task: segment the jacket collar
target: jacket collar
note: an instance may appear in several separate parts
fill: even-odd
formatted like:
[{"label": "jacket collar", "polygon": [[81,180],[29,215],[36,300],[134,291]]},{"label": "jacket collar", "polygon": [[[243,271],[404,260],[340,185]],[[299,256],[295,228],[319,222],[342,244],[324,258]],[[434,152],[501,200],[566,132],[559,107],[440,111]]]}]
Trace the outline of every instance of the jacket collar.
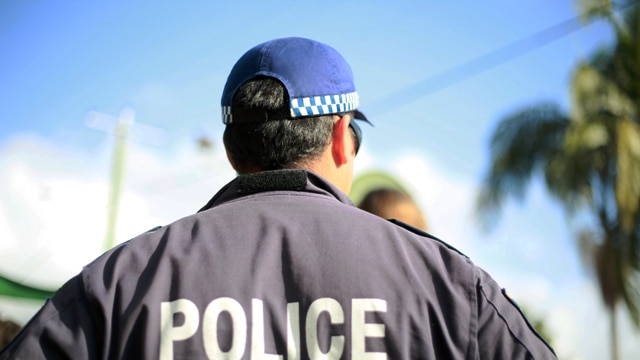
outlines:
[{"label": "jacket collar", "polygon": [[274,171],[267,171],[251,174],[238,176],[218,191],[199,212],[205,211],[223,203],[252,194],[259,193],[277,191],[299,191],[320,194],[332,197],[343,203],[353,206],[353,204],[347,195],[326,180],[314,173],[304,170],[276,170]]}]

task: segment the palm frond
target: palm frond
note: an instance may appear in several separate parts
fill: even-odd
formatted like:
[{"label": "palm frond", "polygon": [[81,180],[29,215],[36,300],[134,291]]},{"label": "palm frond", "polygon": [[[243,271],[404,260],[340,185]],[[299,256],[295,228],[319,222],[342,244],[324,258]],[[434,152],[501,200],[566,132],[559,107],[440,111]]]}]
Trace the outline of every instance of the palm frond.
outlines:
[{"label": "palm frond", "polygon": [[[593,55],[589,62],[602,76],[618,87],[620,91],[630,100],[634,107],[634,112],[636,116],[640,113],[640,83],[638,80],[640,77],[640,51],[640,12],[638,9],[638,1],[633,2],[627,1],[620,6],[629,9],[624,12],[621,20],[615,22],[614,27],[616,31],[616,40],[614,44],[609,44],[603,47]],[[639,118],[632,118],[637,122]]]},{"label": "palm frond", "polygon": [[613,17],[613,4],[611,0],[583,0],[577,2],[578,9],[581,16],[583,22],[587,23],[595,19],[605,18],[606,19]]},{"label": "palm frond", "polygon": [[[492,136],[490,146],[490,164],[482,182],[476,205],[476,214],[486,228],[493,226],[507,197],[522,200],[530,180],[542,169],[547,190],[564,205],[570,216],[575,211],[585,212],[596,221],[591,229],[578,232],[577,242],[583,264],[597,280],[604,303],[614,317],[616,305],[623,301],[634,324],[640,330],[640,5],[638,0],[581,0],[586,20],[600,18],[608,21],[613,27],[616,37],[614,42],[601,47],[591,58],[577,65],[571,79],[571,114],[566,114],[555,104],[547,102],[535,104],[513,113],[500,120]],[[612,347],[617,349],[615,331],[612,331]],[[615,316],[611,325],[615,328]]]},{"label": "palm frond", "polygon": [[490,148],[491,164],[488,173],[485,177],[477,201],[476,212],[482,224],[488,228],[492,226],[499,215],[503,201],[506,197],[511,196],[521,200],[524,196],[524,192],[533,174],[547,163],[549,159],[561,151],[566,129],[569,123],[569,119],[557,105],[548,102],[534,105],[509,115],[500,121],[491,139]]},{"label": "palm frond", "polygon": [[[589,121],[594,118],[608,114],[618,117],[634,118],[636,111],[635,106],[625,89],[621,87],[619,82],[615,79],[615,75],[608,71],[605,65],[594,66],[583,62],[578,65],[572,76],[571,86],[572,102],[571,118],[577,121]],[[601,61],[611,63],[612,59],[601,59]]]},{"label": "palm frond", "polygon": [[640,330],[640,271],[631,269],[625,275],[623,279],[624,283],[622,295],[625,304],[632,321],[637,330]]},{"label": "palm frond", "polygon": [[627,119],[618,121],[617,173],[615,194],[619,215],[624,231],[630,234],[634,228],[640,208],[640,126],[636,123]]}]

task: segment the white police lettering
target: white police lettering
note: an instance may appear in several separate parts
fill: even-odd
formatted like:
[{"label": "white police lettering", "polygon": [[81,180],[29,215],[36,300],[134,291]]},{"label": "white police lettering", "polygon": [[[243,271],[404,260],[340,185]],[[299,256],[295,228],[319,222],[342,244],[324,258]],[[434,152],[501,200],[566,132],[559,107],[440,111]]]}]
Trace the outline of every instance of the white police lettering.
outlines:
[{"label": "white police lettering", "polygon": [[287,360],[299,360],[298,349],[300,349],[300,326],[299,303],[295,302],[293,303],[288,303],[287,306]]},{"label": "white police lettering", "polygon": [[[233,298],[223,297],[212,300],[205,309],[202,320],[202,334],[205,353],[209,359],[242,359],[247,343],[247,337],[251,335],[251,360],[282,360],[283,354],[267,354],[265,347],[264,305],[262,300],[252,298],[251,307],[251,333],[249,334],[246,314],[240,303]],[[337,300],[330,298],[321,298],[314,301],[309,308],[302,325],[299,302],[287,303],[286,329],[287,333],[287,360],[297,360],[301,358],[301,325],[305,326],[307,355],[311,359],[338,359],[342,357],[345,345],[345,335],[331,335],[326,352],[321,348],[318,331],[318,323],[324,314],[331,325],[345,325],[344,310]],[[174,342],[187,340],[195,335],[200,324],[199,308],[191,301],[184,298],[169,302],[162,302],[160,308],[161,321],[160,338],[160,360],[173,359],[174,354]],[[384,299],[351,299],[351,358],[358,359],[377,360],[388,359],[385,352],[366,352],[366,338],[385,338],[385,327],[383,323],[366,322],[365,317],[367,312],[387,312],[387,304]],[[227,313],[231,321],[231,344],[219,344],[218,321],[221,313]],[[185,320],[174,323],[174,316],[180,313]]]},{"label": "white police lettering", "polygon": [[[160,348],[160,359],[163,360],[173,359],[173,342],[176,341],[184,340],[194,335],[198,328],[199,324],[199,314],[197,306],[189,300],[185,299],[179,299],[174,301],[161,303],[161,325]],[[184,317],[184,323],[178,326],[174,326],[173,321],[174,314],[182,313]]]},{"label": "white police lettering", "polygon": [[265,354],[264,329],[264,322],[263,301],[256,299],[252,299],[252,341],[251,360],[273,360],[282,359],[282,355]]},{"label": "white police lettering", "polygon": [[318,342],[317,325],[321,313],[327,312],[331,319],[331,324],[344,324],[344,316],[342,307],[335,299],[327,298],[322,298],[314,301],[311,305],[307,313],[306,322],[306,341],[309,357],[311,360],[318,359],[326,360],[331,359],[339,359],[342,354],[344,346],[344,336],[332,336],[331,344],[328,353],[323,353]]},{"label": "white police lettering", "polygon": [[[225,297],[213,300],[207,307],[203,316],[203,336],[205,351],[209,359],[241,359],[244,353],[246,343],[247,329],[247,322],[245,313],[240,303],[231,298]],[[232,343],[229,351],[223,351],[218,342],[217,329],[218,319],[221,313],[225,311],[229,313],[232,323]]]},{"label": "white police lettering", "polygon": [[376,352],[366,352],[365,347],[365,337],[374,337],[383,338],[385,334],[385,324],[365,323],[365,312],[386,312],[386,301],[378,299],[352,299],[352,359],[375,360],[387,359],[386,353]]}]

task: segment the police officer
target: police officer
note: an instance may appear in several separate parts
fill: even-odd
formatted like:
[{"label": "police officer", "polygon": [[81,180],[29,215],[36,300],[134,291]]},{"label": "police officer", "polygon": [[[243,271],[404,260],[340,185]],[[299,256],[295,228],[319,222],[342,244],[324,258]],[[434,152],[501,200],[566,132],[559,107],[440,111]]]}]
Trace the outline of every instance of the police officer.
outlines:
[{"label": "police officer", "polygon": [[307,38],[280,38],[257,45],[242,56],[231,70],[222,95],[222,114],[225,125],[224,142],[229,161],[238,174],[196,214],[134,238],[99,257],[66,283],[45,305],[1,355],[0,359],[27,358],[119,359],[124,358],[203,359],[550,359],[556,356],[489,275],[452,247],[429,235],[399,223],[393,223],[354,207],[346,195],[352,183],[354,158],[363,139],[357,121],[368,121],[358,109],[358,97],[349,65],[333,47]]}]

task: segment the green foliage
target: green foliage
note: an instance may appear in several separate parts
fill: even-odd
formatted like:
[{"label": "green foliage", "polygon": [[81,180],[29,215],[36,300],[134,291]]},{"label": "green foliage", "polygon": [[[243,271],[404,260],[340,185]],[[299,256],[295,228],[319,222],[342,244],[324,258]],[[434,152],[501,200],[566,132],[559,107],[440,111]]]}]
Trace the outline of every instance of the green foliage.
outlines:
[{"label": "green foliage", "polygon": [[522,305],[519,305],[522,312],[527,318],[529,322],[535,329],[538,333],[549,345],[553,347],[554,343],[552,334],[545,321],[544,322],[544,318],[535,313],[527,307]]},{"label": "green foliage", "polygon": [[496,221],[502,205],[509,196],[521,201],[531,177],[543,175],[548,192],[563,204],[570,218],[577,210],[590,213],[596,221],[589,228],[579,229],[577,237],[581,256],[586,267],[597,279],[603,302],[610,311],[612,321],[613,357],[617,356],[615,333],[615,307],[620,303],[624,304],[633,323],[640,330],[640,27],[640,8],[627,2],[622,4],[628,9],[621,18],[616,15],[613,3],[607,0],[581,1],[586,10],[586,18],[600,17],[608,20],[616,31],[617,42],[600,49],[587,61],[577,64],[571,80],[571,113],[566,113],[553,103],[543,102],[517,111],[500,120],[491,140],[491,164],[483,181],[477,202],[477,213],[484,226],[491,225]]}]

